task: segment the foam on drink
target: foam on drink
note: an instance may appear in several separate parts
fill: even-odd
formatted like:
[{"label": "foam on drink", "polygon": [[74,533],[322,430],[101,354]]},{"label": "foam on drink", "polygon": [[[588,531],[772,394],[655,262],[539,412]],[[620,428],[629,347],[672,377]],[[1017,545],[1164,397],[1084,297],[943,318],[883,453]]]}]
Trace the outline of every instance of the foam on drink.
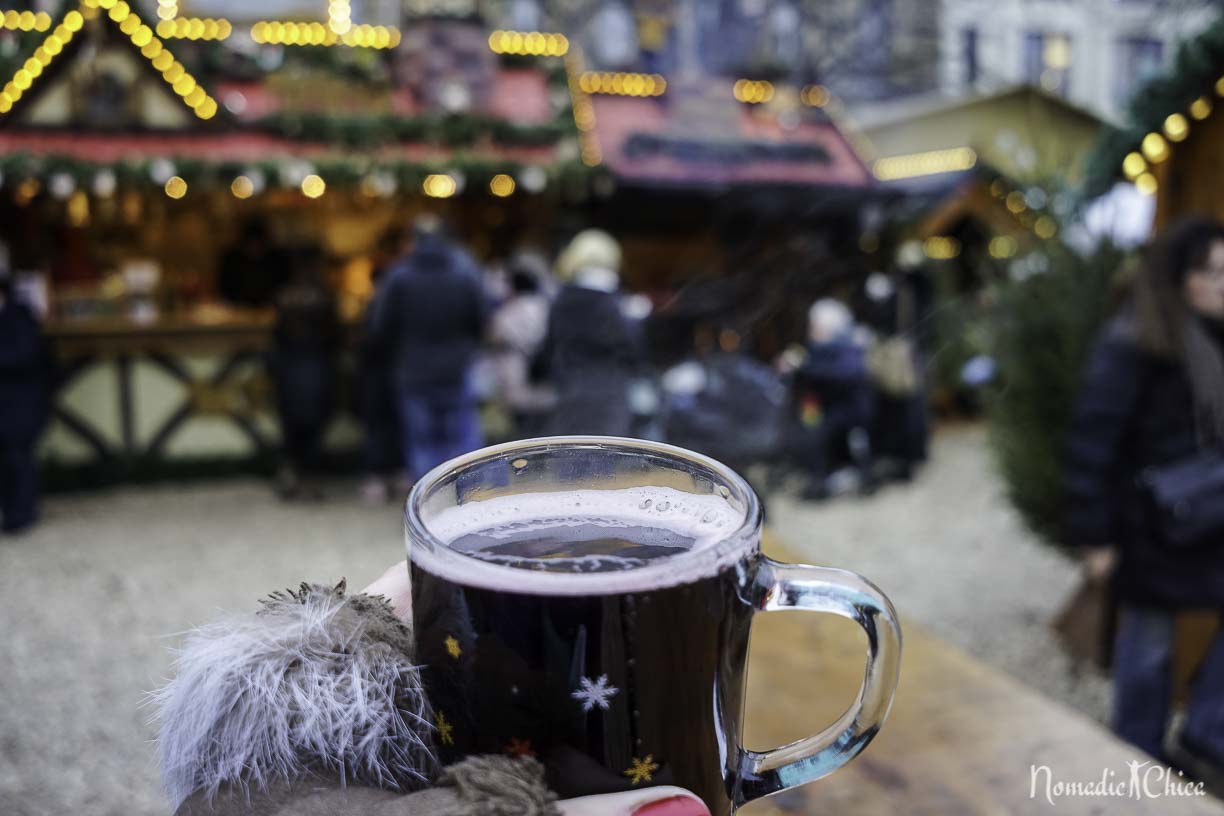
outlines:
[{"label": "foam on drink", "polygon": [[744,515],[721,496],[692,494],[666,487],[651,486],[604,490],[585,490],[507,495],[448,508],[427,522],[430,531],[453,551],[486,563],[539,572],[575,574],[620,572],[661,565],[661,559],[704,551],[727,539],[738,527]]}]

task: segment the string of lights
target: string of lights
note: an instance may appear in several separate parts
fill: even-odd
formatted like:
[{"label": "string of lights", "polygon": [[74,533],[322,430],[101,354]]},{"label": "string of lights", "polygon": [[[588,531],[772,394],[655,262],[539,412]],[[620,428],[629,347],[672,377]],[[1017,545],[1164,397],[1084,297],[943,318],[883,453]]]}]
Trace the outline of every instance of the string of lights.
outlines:
[{"label": "string of lights", "polygon": [[968,170],[977,164],[977,153],[970,147],[958,147],[880,158],[872,164],[872,171],[876,178],[882,181],[891,181],[915,177]]},{"label": "string of lights", "polygon": [[43,32],[50,28],[52,21],[50,15],[45,12],[7,10],[0,19],[0,27],[10,30],[31,31]]},{"label": "string of lights", "polygon": [[638,97],[660,97],[666,91],[667,83],[661,75],[617,72],[598,72],[586,71],[579,76],[579,85],[582,91],[589,94],[602,94]]},{"label": "string of lights", "polygon": [[173,20],[160,20],[155,29],[158,36],[168,39],[173,38],[195,40],[223,40],[229,37],[232,32],[232,25],[228,20],[205,18],[178,18]]},{"label": "string of lights", "polygon": [[[1181,143],[1189,137],[1193,121],[1203,121],[1213,113],[1214,103],[1208,95],[1200,95],[1187,106],[1188,116],[1180,112],[1171,113],[1164,119],[1160,131],[1151,131],[1144,135],[1137,150],[1132,150],[1125,155],[1121,164],[1123,175],[1144,195],[1153,195],[1158,191],[1159,185],[1154,168],[1168,159],[1173,149],[1171,143]],[[1217,96],[1224,97],[1224,75],[1216,81],[1214,89]]]},{"label": "string of lights", "polygon": [[738,101],[750,104],[761,104],[772,100],[775,94],[774,84],[766,80],[753,80],[740,78],[734,84],[732,90],[734,98]]},{"label": "string of lights", "polygon": [[547,56],[556,57],[565,56],[569,50],[569,40],[561,33],[527,32],[501,30],[494,30],[488,38],[489,49],[494,53],[501,55],[530,56]]},{"label": "string of lights", "polygon": [[415,191],[433,198],[448,198],[477,188],[494,197],[504,199],[519,193],[540,194],[553,182],[571,184],[590,179],[594,171],[574,159],[546,166],[457,156],[442,169],[436,162],[386,161],[373,165],[361,158],[322,157],[314,161],[293,157],[240,162],[228,161],[213,162],[199,157],[155,157],[138,161],[94,162],[64,155],[37,156],[16,153],[0,156],[0,173],[6,178],[21,179],[13,187],[18,204],[26,205],[43,191],[62,199],[89,189],[99,198],[111,197],[119,187],[133,192],[147,187],[151,181],[171,199],[183,199],[195,191],[213,192],[227,189],[238,200],[252,199],[269,190],[299,190],[306,198],[317,199],[336,189],[349,193],[358,192],[371,199]]},{"label": "string of lights", "polygon": [[[310,22],[263,20],[253,24],[250,34],[255,43],[296,46],[333,45],[379,49],[395,48],[403,37],[397,29],[380,25],[354,24],[351,18],[351,4],[349,0],[329,0],[327,11],[327,22]],[[232,34],[233,26],[230,20],[179,16],[179,0],[158,0],[158,16],[160,20],[155,31],[160,37],[199,40],[224,40]]]},{"label": "string of lights", "polygon": [[579,132],[579,141],[580,157],[583,163],[592,167],[602,163],[602,150],[595,132],[595,116],[589,93],[583,89],[580,79],[583,74],[581,57],[577,52],[571,52],[565,59],[574,123]]},{"label": "string of lights", "polygon": [[[161,74],[162,78],[194,113],[199,119],[208,120],[215,116],[218,109],[217,103],[175,57],[125,0],[82,0],[81,7],[85,12],[94,13],[98,10],[105,10],[108,16]],[[65,16],[65,26],[73,14],[83,22],[82,12],[73,10]]]},{"label": "string of lights", "polygon": [[189,17],[179,17],[179,0],[157,0],[157,14],[159,21],[155,29],[158,36],[166,39],[223,40],[229,37],[233,29],[232,23],[228,20],[220,19]]},{"label": "string of lights", "polygon": [[[7,114],[45,69],[82,28],[84,24],[84,17],[78,10],[72,10],[65,15],[64,19],[43,41],[0,91],[0,115]],[[7,20],[8,11],[4,15]]]},{"label": "string of lights", "polygon": [[252,38],[256,43],[305,46],[312,45],[342,45],[378,49],[394,49],[401,42],[401,33],[396,29],[384,26],[366,25],[348,26],[342,35],[321,23],[261,21],[254,24],[251,31]]}]

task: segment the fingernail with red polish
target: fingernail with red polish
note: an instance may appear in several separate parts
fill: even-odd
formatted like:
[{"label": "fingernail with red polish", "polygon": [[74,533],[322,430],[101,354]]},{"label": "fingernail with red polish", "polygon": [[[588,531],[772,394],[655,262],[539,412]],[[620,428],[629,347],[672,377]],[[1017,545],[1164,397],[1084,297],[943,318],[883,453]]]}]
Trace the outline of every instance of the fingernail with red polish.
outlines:
[{"label": "fingernail with red polish", "polygon": [[710,816],[709,811],[701,801],[694,798],[682,796],[677,796],[645,804],[634,811],[632,816]]}]

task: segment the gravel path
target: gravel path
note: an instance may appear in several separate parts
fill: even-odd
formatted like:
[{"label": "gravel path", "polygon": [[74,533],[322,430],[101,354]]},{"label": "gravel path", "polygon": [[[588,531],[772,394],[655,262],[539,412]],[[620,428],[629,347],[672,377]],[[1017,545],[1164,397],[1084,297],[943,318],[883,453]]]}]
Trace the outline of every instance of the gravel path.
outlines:
[{"label": "gravel path", "polygon": [[[143,695],[166,675],[177,633],[212,616],[217,609],[252,610],[257,598],[284,584],[348,576],[350,587],[360,588],[401,555],[398,509],[369,510],[352,498],[356,489],[340,485],[333,500],[315,505],[282,505],[262,482],[240,481],[217,484],[133,489],[48,500],[43,525],[27,537],[0,540],[0,729],[0,815],[15,816],[80,813],[92,816],[141,816],[168,812],[160,793]],[[868,501],[847,499],[814,506],[780,495],[770,502],[771,523],[808,559],[863,571],[891,594],[905,618],[923,622],[942,636],[1044,690],[1100,716],[1105,706],[1105,683],[1097,677],[1074,678],[1045,625],[1074,581],[1069,563],[1031,542],[1001,498],[985,454],[980,429],[954,429],[938,436],[931,465],[912,485],[889,488]]]},{"label": "gravel path", "polygon": [[1054,638],[1050,623],[1078,584],[1078,567],[1063,555],[1038,542],[1024,527],[1007,501],[992,466],[982,427],[945,428],[934,440],[930,461],[911,484],[889,486],[868,499],[844,498],[822,504],[804,503],[784,494],[771,497],[768,521],[791,548],[813,562],[853,570],[867,576],[891,597],[903,621],[918,621],[940,637],[1036,688],[1104,722],[1108,714],[1108,680],[1094,671],[1077,672]]}]

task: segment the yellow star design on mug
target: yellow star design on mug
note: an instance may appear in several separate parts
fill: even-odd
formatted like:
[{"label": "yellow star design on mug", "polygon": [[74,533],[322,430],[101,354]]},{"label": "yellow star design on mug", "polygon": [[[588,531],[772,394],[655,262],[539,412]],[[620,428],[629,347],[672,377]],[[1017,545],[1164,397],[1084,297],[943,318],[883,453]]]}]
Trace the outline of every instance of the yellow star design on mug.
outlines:
[{"label": "yellow star design on mug", "polygon": [[454,745],[454,740],[453,733],[454,725],[448,722],[443,712],[439,711],[436,716],[436,726],[441,742],[445,745]]},{"label": "yellow star design on mug", "polygon": [[452,658],[457,659],[461,656],[462,652],[460,645],[457,639],[452,636],[446,636],[448,637],[443,641],[447,651]]},{"label": "yellow star design on mug", "polygon": [[633,785],[637,785],[644,781],[648,782],[652,781],[652,776],[654,772],[658,770],[660,766],[653,761],[653,755],[647,755],[644,759],[634,758],[632,766],[627,770],[623,772],[625,776],[630,778]]}]

